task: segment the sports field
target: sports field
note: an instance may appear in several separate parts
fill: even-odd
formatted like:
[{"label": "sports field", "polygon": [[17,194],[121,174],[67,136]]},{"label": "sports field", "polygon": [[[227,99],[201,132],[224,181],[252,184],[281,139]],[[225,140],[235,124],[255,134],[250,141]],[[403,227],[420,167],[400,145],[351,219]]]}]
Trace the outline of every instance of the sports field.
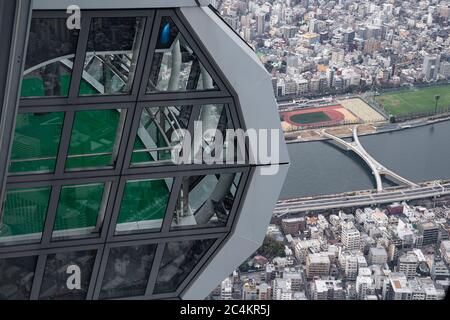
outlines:
[{"label": "sports field", "polygon": [[366,103],[366,102],[359,98],[349,98],[351,99],[337,100],[342,106],[364,122],[377,122],[386,120],[383,115],[378,112]]},{"label": "sports field", "polygon": [[358,119],[353,113],[342,106],[341,104],[336,105],[332,105],[320,107],[313,107],[294,110],[281,113],[283,131],[297,130],[299,127],[306,128],[310,128],[320,126],[332,126],[344,122],[351,122],[358,121]]},{"label": "sports field", "polygon": [[422,113],[434,112],[435,108],[435,95],[440,95],[440,99],[438,103],[438,108],[448,108],[450,105],[450,85],[445,86],[431,87],[384,94],[376,97],[376,101],[385,108],[387,112],[395,116],[402,115],[407,115],[413,113]]},{"label": "sports field", "polygon": [[315,112],[313,113],[295,114],[289,118],[291,121],[300,124],[311,124],[319,122],[329,121],[332,119],[323,112]]}]

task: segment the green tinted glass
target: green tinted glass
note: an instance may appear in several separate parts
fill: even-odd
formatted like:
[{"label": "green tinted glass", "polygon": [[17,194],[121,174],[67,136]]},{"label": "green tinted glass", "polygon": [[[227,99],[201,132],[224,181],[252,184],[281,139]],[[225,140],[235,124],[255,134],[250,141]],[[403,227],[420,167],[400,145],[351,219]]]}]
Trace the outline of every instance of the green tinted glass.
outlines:
[{"label": "green tinted glass", "polygon": [[49,186],[44,188],[26,189],[15,189],[7,191],[3,212],[0,223],[0,242],[36,241],[40,240],[42,235],[51,191]]},{"label": "green tinted glass", "polygon": [[93,110],[76,112],[66,165],[66,169],[81,169],[103,167],[113,166],[115,161],[115,153],[120,142],[121,130],[120,124],[126,116],[126,111],[122,110],[113,109],[109,110]]},{"label": "green tinted glass", "polygon": [[10,167],[9,169],[10,173],[47,172],[53,172],[55,168],[64,118],[64,113],[58,112],[56,113],[26,113],[17,115],[16,126],[12,149]]},{"label": "green tinted glass", "polygon": [[167,179],[155,180],[131,181],[126,184],[121,206],[120,213],[116,228],[116,232],[129,232],[156,229],[160,229],[165,215],[167,204],[173,181],[172,177]]},{"label": "green tinted glass", "polygon": [[99,233],[101,225],[99,227],[97,224],[102,207],[102,202],[105,184],[93,184],[91,185],[86,185],[66,186],[62,188],[59,201],[54,228],[53,238],[70,238],[94,235]]}]

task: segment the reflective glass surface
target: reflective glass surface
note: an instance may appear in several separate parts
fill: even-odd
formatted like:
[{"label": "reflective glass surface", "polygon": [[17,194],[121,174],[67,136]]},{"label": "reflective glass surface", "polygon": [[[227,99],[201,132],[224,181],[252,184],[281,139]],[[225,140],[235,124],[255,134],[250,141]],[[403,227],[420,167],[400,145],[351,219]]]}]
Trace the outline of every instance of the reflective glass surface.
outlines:
[{"label": "reflective glass surface", "polygon": [[145,18],[129,17],[99,17],[92,20],[84,66],[84,70],[79,95],[105,95],[128,94],[131,92],[145,25]]},{"label": "reflective glass surface", "polygon": [[53,234],[53,239],[70,239],[91,236],[98,236],[101,230],[107,198],[104,194],[105,184],[92,184],[90,185],[84,185],[66,186],[62,187],[60,195],[56,217]]},{"label": "reflective glass surface", "polygon": [[172,187],[173,179],[171,178],[156,180],[148,180],[130,181],[126,184],[120,210],[118,221],[116,227],[116,233],[125,233],[141,231],[158,231],[161,227],[166,211],[167,204]]},{"label": "reflective glass surface", "polygon": [[120,247],[111,249],[108,260],[100,294],[100,299],[107,299],[125,297],[131,297],[145,294],[146,289],[157,245],[146,245],[144,246]]},{"label": "reflective glass surface", "polygon": [[161,22],[156,49],[154,55],[147,93],[160,92],[214,90],[218,89],[216,85],[208,72],[200,61],[198,56],[184,38],[178,28],[170,17],[163,17]]},{"label": "reflective glass surface", "polygon": [[[201,109],[200,114],[196,122],[193,147],[194,148],[193,155],[196,159],[200,159],[205,163],[212,164],[210,163],[218,164],[230,162],[231,163],[236,163],[235,160],[240,150],[235,150],[235,143],[234,136],[229,136],[229,129],[234,129],[228,109],[225,105],[210,104],[202,106]],[[240,153],[241,158],[244,156]]]},{"label": "reflective glass surface", "polygon": [[79,111],[75,113],[75,117],[66,164],[66,168],[74,170],[113,166],[116,160],[126,114],[126,110],[116,109],[109,109],[107,110],[97,110]]},{"label": "reflective glass surface", "polygon": [[55,168],[56,162],[64,119],[64,113],[60,112],[54,112],[52,113],[21,113],[17,114],[16,126],[11,154],[9,172],[14,174],[25,173],[36,173],[53,172]]},{"label": "reflective glass surface", "polygon": [[0,244],[13,244],[25,242],[39,242],[41,239],[48,208],[51,190],[50,186],[45,188],[25,189],[14,189],[6,191],[6,198],[1,216],[0,225]]},{"label": "reflective glass surface", "polygon": [[215,240],[213,239],[209,239],[205,240],[186,241],[178,242],[167,242],[154,290],[154,294],[167,293],[176,291],[180,285],[192,271],[210,247],[214,244]]},{"label": "reflective glass surface", "polygon": [[31,22],[28,44],[28,48],[21,93],[21,97],[63,97],[68,96],[72,73],[73,63],[79,34],[79,30],[75,29],[71,30],[67,28],[67,19],[63,18],[46,18],[40,19],[34,18]]},{"label": "reflective glass surface", "polygon": [[132,165],[176,164],[179,158],[182,154],[182,149],[184,138],[184,133],[181,129],[187,129],[192,109],[191,106],[172,106],[168,107],[150,107],[144,108],[140,120],[140,124],[135,142],[132,160]]},{"label": "reflective glass surface", "polygon": [[85,299],[88,291],[96,255],[96,250],[90,250],[92,251],[64,252],[48,255],[45,268],[43,281],[40,292],[39,299],[44,300],[81,300]]},{"label": "reflective glass surface", "polygon": [[24,257],[0,259],[0,300],[28,300],[30,297],[34,276],[37,260],[37,256],[31,256],[29,257]]},{"label": "reflective glass surface", "polygon": [[[29,299],[31,294],[41,300],[111,299],[143,296],[149,288],[148,294],[164,294],[164,298],[177,296],[200,269],[202,259],[217,240],[226,236],[242,176],[240,172],[216,174],[214,169],[206,165],[186,167],[175,165],[195,157],[225,159],[224,151],[228,149],[227,129],[233,129],[234,111],[230,101],[237,97],[225,92],[217,98],[223,82],[211,66],[212,60],[202,49],[188,26],[182,26],[175,10],[163,9],[165,17],[159,18],[162,11],[141,9],[136,11],[90,10],[82,14],[85,30],[68,30],[66,12],[47,11],[33,12],[21,97],[17,117],[4,199],[0,212],[0,299]],[[183,136],[187,129],[194,131],[192,136]],[[35,18],[47,15],[65,18]],[[137,88],[149,96],[142,98]],[[206,235],[198,228],[208,228]],[[23,257],[11,258],[12,253]],[[44,97],[55,99],[32,99]],[[190,148],[199,145],[199,150]]]},{"label": "reflective glass surface", "polygon": [[184,177],[173,219],[172,228],[189,227],[221,227],[226,226],[234,201],[241,176],[241,173],[236,174],[232,173],[230,174]]}]

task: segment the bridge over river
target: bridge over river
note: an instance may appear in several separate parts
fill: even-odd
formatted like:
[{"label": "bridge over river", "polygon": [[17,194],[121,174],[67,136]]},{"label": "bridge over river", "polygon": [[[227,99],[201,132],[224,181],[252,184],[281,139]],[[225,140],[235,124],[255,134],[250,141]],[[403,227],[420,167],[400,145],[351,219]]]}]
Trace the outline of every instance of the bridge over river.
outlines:
[{"label": "bridge over river", "polygon": [[418,187],[417,184],[403,177],[382,165],[368,153],[362,145],[359,139],[358,134],[358,126],[356,126],[352,129],[353,135],[353,142],[348,142],[336,136],[329,133],[325,130],[322,130],[318,133],[323,136],[332,139],[337,145],[346,150],[351,150],[361,158],[369,167],[371,171],[374,176],[376,183],[377,191],[379,192],[383,191],[383,185],[381,176],[384,176],[389,179],[395,183],[407,186],[413,188]]}]

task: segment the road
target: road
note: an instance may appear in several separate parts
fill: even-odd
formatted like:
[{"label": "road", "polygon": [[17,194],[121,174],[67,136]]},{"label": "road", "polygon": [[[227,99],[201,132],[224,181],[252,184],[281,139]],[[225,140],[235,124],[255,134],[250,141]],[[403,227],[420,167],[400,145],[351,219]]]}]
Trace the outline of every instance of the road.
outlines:
[{"label": "road", "polygon": [[296,199],[280,200],[277,204],[274,211],[274,216],[279,217],[292,213],[298,213],[317,210],[323,210],[335,208],[357,207],[374,205],[391,203],[424,198],[437,197],[450,194],[450,182],[443,183],[435,182],[424,184],[418,187],[412,188],[385,190],[383,192],[354,195],[341,195],[317,198],[313,199],[301,198]]}]

